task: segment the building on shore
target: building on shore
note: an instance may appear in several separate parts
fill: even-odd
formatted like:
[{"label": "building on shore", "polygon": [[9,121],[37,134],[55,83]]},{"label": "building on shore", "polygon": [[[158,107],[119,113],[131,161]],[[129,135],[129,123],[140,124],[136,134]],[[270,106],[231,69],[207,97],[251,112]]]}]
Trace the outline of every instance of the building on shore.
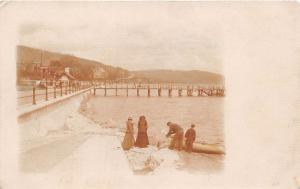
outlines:
[{"label": "building on shore", "polygon": [[76,78],[72,75],[70,73],[71,68],[67,67],[66,67],[64,72],[63,73],[59,75],[57,80],[59,81],[64,85],[68,85],[76,82]]}]

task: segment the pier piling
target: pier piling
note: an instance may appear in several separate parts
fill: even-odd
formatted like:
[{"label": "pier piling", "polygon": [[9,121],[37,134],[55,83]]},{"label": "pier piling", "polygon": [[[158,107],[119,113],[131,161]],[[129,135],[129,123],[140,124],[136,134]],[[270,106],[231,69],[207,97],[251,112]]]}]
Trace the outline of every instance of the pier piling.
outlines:
[{"label": "pier piling", "polygon": [[116,83],[115,94],[115,96],[118,96],[118,87]]},{"label": "pier piling", "polygon": [[178,96],[181,97],[182,95],[182,88],[178,89]]},{"label": "pier piling", "polygon": [[169,88],[168,91],[168,96],[171,97],[172,95],[172,88]]},{"label": "pier piling", "polygon": [[[183,92],[185,92],[186,89],[186,96],[190,97],[194,95],[199,97],[204,96],[224,96],[224,90],[219,88],[208,87],[204,88],[200,86],[194,87],[196,86],[188,85],[189,86],[183,85],[159,84],[153,85],[155,84],[136,84],[130,85],[129,83],[125,84],[110,84],[107,86],[105,82],[105,86],[94,86],[94,93],[96,96],[96,89],[100,89],[104,90],[104,96],[107,96],[107,90],[111,90],[110,89],[115,91],[115,96],[120,96],[119,91],[126,90],[126,96],[129,96],[129,90],[136,90],[136,96],[141,96],[140,90],[144,91],[146,92],[145,96],[150,97],[151,97],[151,90],[157,90],[157,96],[159,97],[163,95],[162,90],[167,91],[167,96],[172,98],[173,94],[173,90],[177,90],[178,96],[178,97],[185,96]],[[193,93],[195,92],[196,94]]]},{"label": "pier piling", "polygon": [[150,86],[148,84],[148,97],[150,97],[150,91],[151,93],[150,89]]},{"label": "pier piling", "polygon": [[161,94],[161,87],[159,85],[158,91],[158,95],[160,98]]}]

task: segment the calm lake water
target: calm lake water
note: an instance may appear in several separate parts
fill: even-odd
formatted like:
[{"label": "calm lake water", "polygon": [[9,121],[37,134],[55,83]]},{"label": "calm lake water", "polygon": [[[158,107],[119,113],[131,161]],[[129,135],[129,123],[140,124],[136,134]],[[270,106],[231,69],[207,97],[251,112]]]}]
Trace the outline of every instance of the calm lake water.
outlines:
[{"label": "calm lake water", "polygon": [[[149,140],[151,145],[156,145],[159,140],[161,141],[166,139],[164,135],[168,132],[167,122],[172,121],[181,125],[185,130],[189,128],[191,123],[195,123],[197,136],[196,141],[214,144],[224,145],[224,128],[223,124],[224,118],[224,113],[223,108],[224,102],[224,98],[218,97],[169,97],[165,94],[161,97],[154,96],[150,97],[147,97],[146,91],[141,91],[140,97],[136,97],[134,93],[130,93],[129,97],[126,97],[126,95],[118,96],[108,93],[110,96],[105,97],[99,93],[95,96],[91,96],[87,103],[84,114],[102,126],[107,127],[116,127],[124,131],[126,127],[126,123],[128,116],[133,116],[135,132],[137,131],[137,123],[140,115],[145,115],[149,124],[148,132]],[[180,159],[179,164],[181,165],[176,168],[192,172],[218,172],[223,169],[223,155],[188,153],[182,151],[178,153]]]},{"label": "calm lake water", "polygon": [[125,96],[112,96],[104,97],[100,95],[96,95],[90,99],[88,103],[87,114],[95,121],[100,124],[107,125],[114,127],[125,128],[125,123],[129,115],[133,118],[135,125],[135,130],[137,130],[137,123],[140,115],[145,115],[147,119],[149,127],[148,132],[150,143],[155,144],[157,137],[161,137],[168,129],[166,122],[171,121],[180,124],[185,130],[189,128],[191,123],[196,123],[197,141],[207,143],[224,145],[223,122],[224,113],[223,110],[224,98],[218,97],[165,97],[167,96],[159,97],[148,97],[142,96],[138,97],[132,96],[127,97]]}]

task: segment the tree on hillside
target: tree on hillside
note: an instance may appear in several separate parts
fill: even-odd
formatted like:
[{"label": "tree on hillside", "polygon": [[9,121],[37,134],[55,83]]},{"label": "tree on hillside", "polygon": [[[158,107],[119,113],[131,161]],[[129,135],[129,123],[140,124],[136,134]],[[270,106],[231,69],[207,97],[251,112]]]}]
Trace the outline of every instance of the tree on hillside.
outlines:
[{"label": "tree on hillside", "polygon": [[50,62],[50,67],[59,69],[63,68],[63,65],[61,61],[55,60]]},{"label": "tree on hillside", "polygon": [[60,61],[65,69],[65,67],[70,67],[71,69],[71,73],[76,79],[81,80],[93,80],[93,72],[94,66],[88,65],[85,64],[81,62],[79,58],[72,56],[68,55],[64,55],[61,59]]}]

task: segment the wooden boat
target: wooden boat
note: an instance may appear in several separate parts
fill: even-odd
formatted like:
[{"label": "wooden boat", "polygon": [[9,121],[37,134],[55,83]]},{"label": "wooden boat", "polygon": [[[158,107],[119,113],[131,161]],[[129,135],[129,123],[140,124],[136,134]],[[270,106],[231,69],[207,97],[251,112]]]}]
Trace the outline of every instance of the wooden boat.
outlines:
[{"label": "wooden boat", "polygon": [[[216,144],[212,144],[196,143],[196,141],[193,145],[193,147],[192,151],[198,153],[216,154],[225,154],[225,148],[223,146]],[[157,146],[159,149],[166,148],[168,147],[171,141],[171,140],[169,137],[165,142],[159,141],[157,144]],[[185,143],[183,146],[184,149],[186,149]]]}]

